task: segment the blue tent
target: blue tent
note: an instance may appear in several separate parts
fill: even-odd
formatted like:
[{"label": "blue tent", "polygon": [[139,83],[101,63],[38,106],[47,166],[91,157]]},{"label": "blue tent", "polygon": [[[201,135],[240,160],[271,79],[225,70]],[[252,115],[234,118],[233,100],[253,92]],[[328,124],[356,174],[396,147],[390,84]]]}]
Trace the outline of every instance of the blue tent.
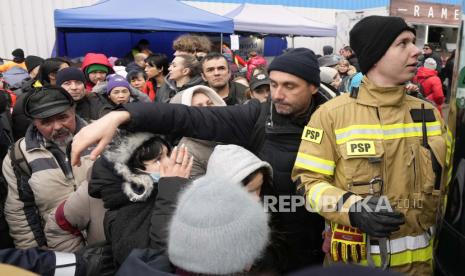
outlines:
[{"label": "blue tent", "polygon": [[[232,19],[210,13],[175,0],[104,0],[92,6],[60,10],[55,10],[54,15],[55,26],[57,31],[57,54],[61,56],[76,57],[91,51],[104,53],[110,56],[122,56],[127,52],[142,38],[148,39],[154,47],[150,47],[157,52],[171,52],[171,43],[174,38],[185,32],[208,33],[234,33]],[[164,41],[168,43],[159,43]]]}]

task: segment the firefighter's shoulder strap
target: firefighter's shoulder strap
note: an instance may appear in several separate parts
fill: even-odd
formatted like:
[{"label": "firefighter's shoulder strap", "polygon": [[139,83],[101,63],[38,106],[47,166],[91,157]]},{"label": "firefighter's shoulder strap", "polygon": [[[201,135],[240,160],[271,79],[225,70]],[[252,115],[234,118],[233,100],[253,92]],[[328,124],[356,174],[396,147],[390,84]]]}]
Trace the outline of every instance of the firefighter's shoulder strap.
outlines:
[{"label": "firefighter's shoulder strap", "polygon": [[30,167],[20,146],[24,138],[21,138],[10,147],[10,158],[14,173],[17,180],[17,187],[19,199],[23,202],[24,206],[23,208],[28,223],[32,231],[38,246],[46,246],[46,240],[39,211],[35,202],[34,194],[29,184],[29,179],[31,178],[32,172],[31,167]]}]

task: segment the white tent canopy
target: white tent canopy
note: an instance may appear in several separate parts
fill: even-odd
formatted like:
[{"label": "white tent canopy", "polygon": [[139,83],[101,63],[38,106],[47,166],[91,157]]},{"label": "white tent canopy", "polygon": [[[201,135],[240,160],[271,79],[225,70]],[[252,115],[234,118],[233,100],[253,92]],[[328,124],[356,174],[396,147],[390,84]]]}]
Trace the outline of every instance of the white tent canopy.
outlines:
[{"label": "white tent canopy", "polygon": [[299,36],[326,37],[336,37],[336,27],[337,26],[314,21],[295,13],[281,5],[261,5],[244,3],[237,8],[226,14],[223,16],[232,18],[234,22],[234,30],[237,31],[252,32],[268,34],[294,35]]}]

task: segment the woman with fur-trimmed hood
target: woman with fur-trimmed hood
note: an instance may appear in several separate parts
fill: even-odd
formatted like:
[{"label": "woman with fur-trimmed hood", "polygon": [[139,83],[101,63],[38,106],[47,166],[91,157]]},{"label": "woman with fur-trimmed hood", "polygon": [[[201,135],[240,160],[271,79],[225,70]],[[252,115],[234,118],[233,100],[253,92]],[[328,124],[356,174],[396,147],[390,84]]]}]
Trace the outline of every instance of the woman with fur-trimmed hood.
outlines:
[{"label": "woman with fur-trimmed hood", "polygon": [[[171,103],[181,104],[189,106],[205,107],[216,106],[227,106],[223,99],[219,96],[215,90],[207,86],[201,85],[197,85],[180,92],[173,97],[170,102]],[[179,145],[185,145],[188,149],[190,154],[194,157],[194,161],[191,173],[191,179],[195,179],[205,174],[206,172],[208,160],[218,142],[184,137],[180,140]]]},{"label": "woman with fur-trimmed hood", "polygon": [[[87,243],[91,244],[99,240],[106,240],[111,244],[116,264],[121,263],[133,248],[163,248],[165,244],[165,226],[178,192],[187,181],[192,163],[192,158],[188,157],[186,148],[174,149],[160,136],[147,133],[135,133],[122,137],[116,138],[113,143],[94,164],[88,190],[74,192],[49,218],[47,225],[47,237],[52,240],[53,250],[70,251],[76,251]],[[104,207],[107,211],[96,218],[95,213]],[[96,236],[100,239],[84,239],[84,231],[88,238]],[[92,232],[93,228],[99,230],[96,235]]]}]

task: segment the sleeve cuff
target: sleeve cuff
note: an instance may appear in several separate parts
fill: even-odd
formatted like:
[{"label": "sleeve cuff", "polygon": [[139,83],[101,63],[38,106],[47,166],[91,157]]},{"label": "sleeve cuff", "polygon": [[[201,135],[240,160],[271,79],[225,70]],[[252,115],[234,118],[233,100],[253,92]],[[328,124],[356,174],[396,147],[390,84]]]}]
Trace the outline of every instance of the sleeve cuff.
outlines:
[{"label": "sleeve cuff", "polygon": [[56,262],[55,260],[56,265],[55,270],[55,276],[73,276],[75,275],[76,265],[76,256],[74,253],[70,253],[60,252],[56,251],[55,254]]}]

